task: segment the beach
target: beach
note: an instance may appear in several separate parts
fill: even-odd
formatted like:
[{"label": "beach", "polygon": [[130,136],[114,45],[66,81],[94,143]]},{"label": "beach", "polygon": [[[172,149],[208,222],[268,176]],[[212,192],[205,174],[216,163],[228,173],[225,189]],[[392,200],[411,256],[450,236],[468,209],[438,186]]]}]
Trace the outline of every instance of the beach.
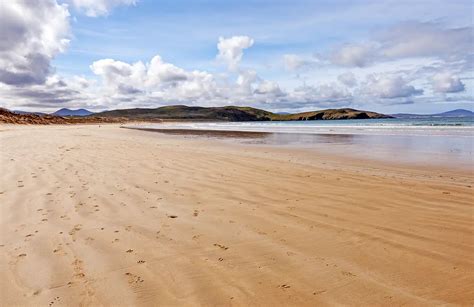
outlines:
[{"label": "beach", "polygon": [[473,194],[474,176],[472,168],[398,163],[322,151],[227,141],[212,138],[172,135],[121,128],[115,124],[104,125],[0,126],[0,204],[1,208],[0,263],[2,306],[54,306],[249,305],[293,305],[459,305],[472,306],[474,302],[474,249]]}]

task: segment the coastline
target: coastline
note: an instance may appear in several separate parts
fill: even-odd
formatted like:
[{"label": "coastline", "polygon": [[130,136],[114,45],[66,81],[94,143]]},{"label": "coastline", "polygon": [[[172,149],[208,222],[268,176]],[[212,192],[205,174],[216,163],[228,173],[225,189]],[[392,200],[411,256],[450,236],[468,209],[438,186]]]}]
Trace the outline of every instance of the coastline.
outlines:
[{"label": "coastline", "polygon": [[377,161],[387,164],[402,166],[407,164],[414,167],[430,167],[474,171],[473,158],[473,144],[474,136],[470,134],[458,136],[438,135],[396,134],[391,135],[350,132],[345,126],[343,130],[336,130],[331,133],[305,132],[300,133],[291,131],[286,132],[266,130],[224,129],[217,128],[184,126],[180,124],[165,124],[157,125],[141,124],[120,126],[125,129],[132,129],[187,138],[200,138],[217,140],[229,144],[238,143],[244,145],[256,145],[265,147],[282,148],[293,150],[308,150],[312,152],[363,161],[370,163]]},{"label": "coastline", "polygon": [[322,304],[397,305],[470,304],[474,303],[473,276],[472,188],[474,177],[471,171],[431,166],[418,166],[363,160],[320,152],[198,138],[185,138],[120,128],[111,124],[103,125],[0,127],[2,182],[0,200],[2,204],[0,248],[1,257],[2,293],[4,304],[45,305],[53,301],[59,304],[112,305],[192,304],[196,305],[309,305]]}]

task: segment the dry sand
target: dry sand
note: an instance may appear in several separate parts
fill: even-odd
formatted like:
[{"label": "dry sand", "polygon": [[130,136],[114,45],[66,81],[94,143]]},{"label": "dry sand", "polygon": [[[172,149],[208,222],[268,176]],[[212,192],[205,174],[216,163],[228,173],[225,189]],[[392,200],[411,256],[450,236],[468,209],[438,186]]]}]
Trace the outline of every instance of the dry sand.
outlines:
[{"label": "dry sand", "polygon": [[473,173],[469,171],[409,167],[346,159],[298,150],[226,144],[217,141],[168,136],[150,132],[127,130],[112,126],[0,126],[0,160],[1,182],[0,191],[1,225],[0,242],[1,306],[22,305],[41,306],[80,305],[92,306],[147,305],[433,305],[445,304],[472,305],[474,301]]}]

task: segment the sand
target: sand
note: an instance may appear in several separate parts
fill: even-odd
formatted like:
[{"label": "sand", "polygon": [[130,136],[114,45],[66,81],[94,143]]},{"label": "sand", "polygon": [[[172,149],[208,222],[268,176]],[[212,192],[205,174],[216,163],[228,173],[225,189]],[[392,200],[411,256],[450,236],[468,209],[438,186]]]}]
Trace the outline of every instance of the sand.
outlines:
[{"label": "sand", "polygon": [[114,125],[100,126],[0,126],[0,194],[1,222],[0,243],[1,305],[59,306],[180,305],[406,305],[474,304],[473,171],[399,165],[351,159],[302,150],[233,144],[210,140],[123,129]]}]

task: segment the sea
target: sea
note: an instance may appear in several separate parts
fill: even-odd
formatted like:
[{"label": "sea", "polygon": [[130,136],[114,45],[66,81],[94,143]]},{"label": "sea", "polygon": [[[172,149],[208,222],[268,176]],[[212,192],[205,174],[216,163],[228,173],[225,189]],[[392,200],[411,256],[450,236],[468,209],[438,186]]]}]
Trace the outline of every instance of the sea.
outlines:
[{"label": "sea", "polygon": [[187,137],[208,138],[214,138],[229,142],[265,146],[293,147],[313,150],[362,158],[375,159],[393,162],[413,163],[420,165],[435,165],[459,168],[474,172],[474,117],[423,117],[421,118],[402,118],[380,119],[296,121],[224,122],[171,122],[152,124],[139,124],[128,127],[175,135],[179,134]]}]

